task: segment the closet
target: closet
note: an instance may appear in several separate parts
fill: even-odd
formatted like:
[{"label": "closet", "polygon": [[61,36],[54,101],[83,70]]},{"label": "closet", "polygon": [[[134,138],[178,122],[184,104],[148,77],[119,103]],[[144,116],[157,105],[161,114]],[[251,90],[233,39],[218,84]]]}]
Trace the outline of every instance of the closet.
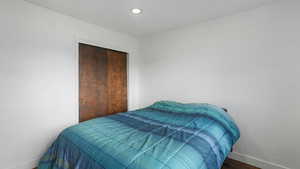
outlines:
[{"label": "closet", "polygon": [[80,122],[92,119],[98,117],[106,116],[114,113],[123,112],[127,111],[127,53],[113,50],[80,43],[79,47],[79,113],[80,111],[79,118]]}]

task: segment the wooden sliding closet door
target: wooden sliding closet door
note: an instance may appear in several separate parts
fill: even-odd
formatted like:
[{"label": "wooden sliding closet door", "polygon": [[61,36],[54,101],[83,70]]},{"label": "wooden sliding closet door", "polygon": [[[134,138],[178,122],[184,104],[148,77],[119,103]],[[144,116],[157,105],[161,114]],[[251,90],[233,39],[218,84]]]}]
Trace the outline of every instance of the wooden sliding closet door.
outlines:
[{"label": "wooden sliding closet door", "polygon": [[127,54],[125,53],[120,52],[111,50],[108,50],[107,53],[108,58],[107,71],[108,69],[107,83],[109,87],[107,88],[108,92],[108,113],[111,114],[127,111],[127,58]]},{"label": "wooden sliding closet door", "polygon": [[80,75],[79,79],[79,86],[80,108],[79,106],[80,115],[79,120],[80,122],[92,119],[98,117],[104,116],[115,113],[127,111],[127,55],[126,53],[103,48],[93,46],[79,43],[79,71]]}]

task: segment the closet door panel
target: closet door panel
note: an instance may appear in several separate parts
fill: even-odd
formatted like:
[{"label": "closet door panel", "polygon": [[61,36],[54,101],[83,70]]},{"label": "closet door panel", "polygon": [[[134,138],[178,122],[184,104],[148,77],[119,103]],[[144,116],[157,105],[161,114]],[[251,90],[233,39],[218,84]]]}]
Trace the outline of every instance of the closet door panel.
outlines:
[{"label": "closet door panel", "polygon": [[103,116],[107,113],[108,109],[107,90],[107,53],[105,49],[91,46],[90,45],[80,44],[79,60],[80,64],[79,68],[80,76],[80,93],[80,121],[85,121],[97,117]]},{"label": "closet door panel", "polygon": [[108,108],[109,114],[115,114],[113,113],[123,112],[127,111],[127,55],[126,53],[110,50],[107,51],[108,57],[108,77],[107,75],[108,81]]}]

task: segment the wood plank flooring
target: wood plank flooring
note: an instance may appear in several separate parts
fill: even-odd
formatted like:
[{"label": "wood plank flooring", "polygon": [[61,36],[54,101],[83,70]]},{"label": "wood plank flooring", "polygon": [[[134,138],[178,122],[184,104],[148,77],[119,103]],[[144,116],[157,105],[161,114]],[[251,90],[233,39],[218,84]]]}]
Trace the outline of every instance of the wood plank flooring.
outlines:
[{"label": "wood plank flooring", "polygon": [[231,159],[226,159],[226,161],[225,161],[223,166],[222,169],[261,169],[241,162]]}]

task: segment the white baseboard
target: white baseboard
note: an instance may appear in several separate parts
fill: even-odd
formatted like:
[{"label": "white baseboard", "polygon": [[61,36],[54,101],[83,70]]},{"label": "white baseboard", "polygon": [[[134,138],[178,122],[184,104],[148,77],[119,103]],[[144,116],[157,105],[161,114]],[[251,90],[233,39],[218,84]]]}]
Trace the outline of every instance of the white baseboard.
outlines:
[{"label": "white baseboard", "polygon": [[32,160],[27,162],[26,162],[22,164],[16,165],[18,166],[13,166],[7,169],[32,169],[38,166],[37,165],[38,160]]},{"label": "white baseboard", "polygon": [[258,167],[262,169],[290,169],[290,168],[277,164],[263,160],[247,155],[236,152],[232,152],[229,156],[230,158],[249,164]]}]

